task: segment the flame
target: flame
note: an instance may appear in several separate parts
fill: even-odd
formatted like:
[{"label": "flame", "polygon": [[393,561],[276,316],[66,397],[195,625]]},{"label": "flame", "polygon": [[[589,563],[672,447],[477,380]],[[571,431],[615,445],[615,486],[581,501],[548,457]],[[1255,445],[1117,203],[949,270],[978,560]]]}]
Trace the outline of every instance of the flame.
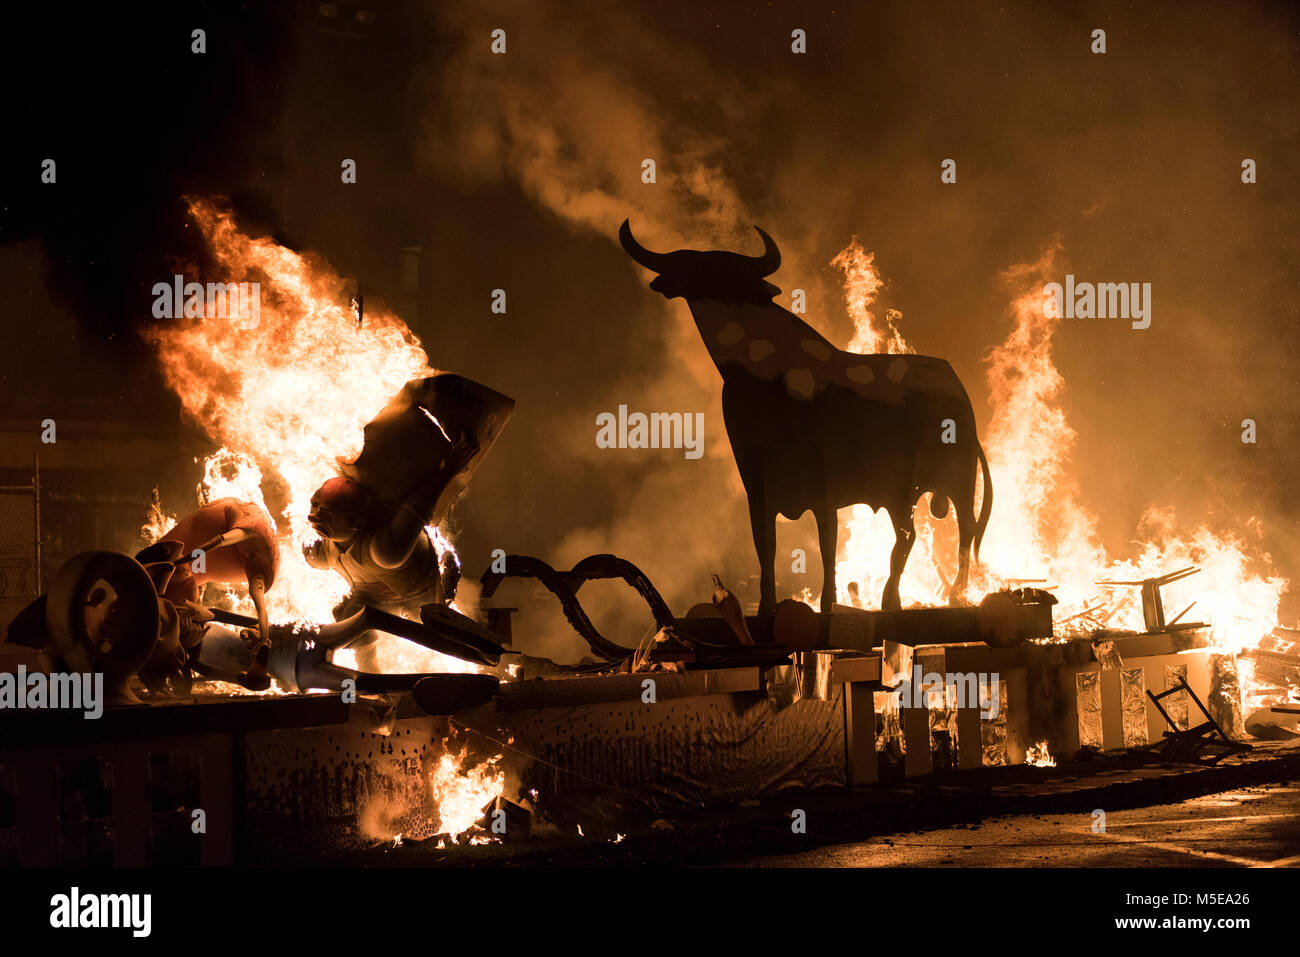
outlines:
[{"label": "flame", "polygon": [[[1085,506],[1068,470],[1075,434],[1058,402],[1065,385],[1051,358],[1052,336],[1060,319],[1044,308],[1042,286],[1060,271],[1055,264],[1060,247],[1052,245],[1036,263],[1014,267],[1003,276],[1012,290],[1012,332],[987,358],[991,416],[984,443],[998,496],[984,543],[986,590],[1016,577],[1045,579],[1061,602],[1058,619],[1074,618],[1080,629],[1146,630],[1137,586],[1097,585],[1098,581],[1139,581],[1194,564],[1200,573],[1161,588],[1168,621],[1195,600],[1194,615],[1182,620],[1209,622],[1214,648],[1232,654],[1257,643],[1277,625],[1279,604],[1288,581],[1268,572],[1272,559],[1234,532],[1216,533],[1201,525],[1181,530],[1171,508],[1150,506],[1139,521],[1136,554],[1126,557],[1110,556],[1102,544],[1096,515]],[[1258,523],[1251,519],[1244,531],[1258,534]],[[1106,609],[1100,616],[1087,612],[1098,607]]]},{"label": "flame", "polygon": [[[1145,631],[1138,587],[1097,584],[1102,580],[1138,581],[1194,564],[1201,572],[1161,588],[1167,621],[1195,601],[1185,620],[1210,623],[1214,649],[1231,654],[1255,645],[1278,624],[1278,607],[1289,582],[1271,572],[1271,558],[1256,544],[1261,530],[1253,518],[1238,532],[1214,532],[1203,526],[1180,528],[1171,509],[1152,506],[1139,521],[1136,554],[1125,557],[1110,556],[1102,544],[1096,515],[1085,506],[1069,469],[1076,434],[1060,404],[1066,385],[1052,359],[1052,340],[1060,319],[1044,309],[1043,285],[1058,274],[1059,245],[1053,243],[1035,263],[1014,266],[1002,276],[1011,293],[1011,332],[986,358],[991,416],[981,434],[997,496],[981,550],[982,566],[973,566],[968,600],[977,601],[991,590],[1036,580],[1058,597],[1058,634],[1100,629]],[[836,568],[838,600],[878,608],[894,537],[886,516],[855,505],[847,522],[848,535]],[[844,272],[844,297],[856,330],[849,347],[896,352],[913,351],[898,330],[897,312],[880,321],[869,309],[883,283],[872,256],[855,240],[831,261]],[[917,538],[900,588],[904,604],[941,604],[956,564],[955,518],[935,521],[928,512],[928,496],[916,508]]]},{"label": "flame", "polygon": [[[876,608],[889,574],[889,558],[896,536],[886,511],[876,512],[864,505],[850,506],[842,552],[836,563],[837,602]],[[844,293],[847,310],[856,330],[846,349],[862,353],[906,354],[916,352],[896,328],[902,313],[891,309],[880,319],[870,309],[884,282],[875,263],[875,254],[864,249],[855,237],[830,263],[844,274]],[[928,494],[917,507],[914,522],[917,536],[900,593],[904,604],[936,604],[944,601],[951,574],[946,579],[936,558],[938,550],[935,540],[937,525],[930,516]],[[814,595],[807,590],[801,598],[816,607]],[[955,541],[947,547],[955,555]]]},{"label": "flame", "polygon": [[1076,435],[1057,402],[1065,384],[1052,360],[1051,346],[1058,319],[1045,315],[1041,288],[1054,272],[1059,247],[1053,245],[1036,263],[1012,267],[1003,278],[1012,291],[1013,327],[1006,340],[992,350],[986,359],[991,416],[982,438],[998,497],[982,547],[991,589],[1008,581],[1041,579],[1054,589],[1066,618],[1068,609],[1082,610],[1108,563],[1098,532],[1096,518],[1081,505],[1077,489],[1067,470]]},{"label": "flame", "polygon": [[[302,546],[317,539],[307,520],[311,494],[336,472],[336,461],[354,459],[362,447],[364,426],[408,380],[436,373],[420,341],[397,316],[373,304],[359,326],[346,281],[323,260],[241,232],[230,213],[205,200],[190,200],[189,207],[220,273],[205,280],[260,283],[258,319],[194,317],[166,321],[145,328],[144,337],[155,347],[165,381],[178,396],[187,415],[223,446],[205,460],[198,504],[226,495],[261,504],[275,520],[281,551],[280,572],[267,598],[271,619],[278,623],[327,621],[349,587],[340,575],[311,568],[302,557]],[[434,653],[418,649],[388,653],[397,659],[408,653],[427,665]],[[145,534],[161,534],[161,506],[146,526]],[[464,670],[439,654],[436,668],[418,670]],[[395,639],[380,644],[408,647],[408,643]],[[450,547],[445,538],[435,535],[436,545]]]},{"label": "flame", "polygon": [[902,314],[896,310],[888,310],[884,319],[878,321],[869,308],[884,282],[876,266],[874,253],[867,252],[854,236],[849,245],[831,261],[831,265],[840,269],[844,274],[844,287],[847,310],[854,324],[855,333],[847,347],[848,351],[863,353],[911,353],[915,351],[906,342],[896,328]]},{"label": "flame", "polygon": [[501,754],[472,767],[465,767],[466,750],[462,749],[457,755],[448,751],[441,755],[429,775],[433,800],[439,816],[436,832],[448,834],[454,843],[460,843],[460,838],[467,836],[470,844],[486,843],[494,839],[477,824],[484,816],[484,808],[504,793],[505,771],[495,766],[501,759]]},{"label": "flame", "polygon": [[144,545],[151,544],[160,539],[163,534],[176,524],[177,518],[169,514],[162,506],[158,490],[156,486],[152,491],[151,500],[146,512],[146,517],[140,531],[140,537]]},{"label": "flame", "polygon": [[1027,748],[1025,764],[1037,767],[1056,767],[1056,760],[1050,753],[1048,749],[1048,742],[1045,740]]}]

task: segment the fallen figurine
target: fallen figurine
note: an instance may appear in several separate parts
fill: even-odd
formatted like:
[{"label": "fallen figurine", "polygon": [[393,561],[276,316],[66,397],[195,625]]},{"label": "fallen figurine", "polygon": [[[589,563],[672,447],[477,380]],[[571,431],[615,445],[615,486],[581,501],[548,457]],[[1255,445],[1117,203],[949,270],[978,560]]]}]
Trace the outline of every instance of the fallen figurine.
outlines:
[{"label": "fallen figurine", "polygon": [[[312,497],[309,521],[320,539],[303,547],[304,558],[315,568],[333,570],[347,580],[352,590],[334,611],[336,619],[346,619],[368,606],[415,618],[426,604],[449,604],[455,597],[460,567],[450,549],[441,552],[431,532],[443,519],[509,418],[514,400],[463,377],[443,374],[409,382],[365,428],[363,449],[354,462],[341,465],[339,475],[324,482]],[[355,640],[353,649],[367,653],[375,635]]]},{"label": "fallen figurine", "polygon": [[[421,690],[415,700],[429,713],[446,714],[488,701],[498,686],[498,678],[484,674],[376,673],[337,666],[330,659],[333,653],[352,644],[370,631],[382,631],[414,642],[432,650],[485,666],[495,666],[504,652],[487,630],[473,620],[445,608],[435,625],[415,621],[368,606],[345,620],[319,626],[272,625],[269,630],[268,673],[283,690],[291,692],[315,690],[342,691],[347,680],[358,695]],[[248,668],[253,652],[239,631],[253,623],[253,618],[213,608],[214,621],[207,625],[199,656],[193,663],[195,671],[207,678],[228,681]]]},{"label": "fallen figurine", "polygon": [[254,644],[254,655],[249,667],[238,679],[240,684],[252,690],[265,690],[269,685],[266,669],[269,623],[265,594],[274,583],[279,564],[279,550],[273,521],[263,508],[256,504],[225,497],[204,506],[182,519],[151,546],[138,553],[136,558],[147,567],[155,564],[170,563],[175,571],[159,588],[161,595],[177,608],[197,605],[201,585],[212,582],[245,584],[258,616],[249,627],[257,630],[247,637]]},{"label": "fallen figurine", "polygon": [[171,539],[142,550],[147,566],[126,553],[105,550],[81,553],[64,564],[55,575],[49,592],[26,606],[9,626],[7,641],[35,652],[34,665],[46,673],[104,673],[108,704],[140,703],[129,685],[135,677],[157,694],[188,693],[193,675],[250,686],[249,674],[262,675],[252,690],[266,690],[272,678],[286,691],[342,690],[349,678],[358,694],[411,691],[419,704],[432,713],[445,714],[489,700],[498,683],[492,675],[377,674],[334,666],[329,656],[367,633],[382,630],[435,651],[488,667],[497,665],[504,651],[487,628],[445,606],[431,607],[423,623],[366,606],[344,621],[318,626],[291,624],[263,626],[257,618],[167,597],[183,545]]},{"label": "fallen figurine", "polygon": [[[26,606],[9,625],[7,636],[9,643],[35,650],[39,668],[46,673],[104,673],[109,704],[132,703],[139,701],[128,685],[136,675],[153,692],[189,691],[188,653],[199,645],[205,622],[213,617],[205,608],[184,602],[177,604],[163,597],[174,567],[170,560],[142,563],[122,552],[102,550],[81,553],[66,561],[55,574],[48,592]],[[180,547],[174,543],[153,553],[175,556]]]}]

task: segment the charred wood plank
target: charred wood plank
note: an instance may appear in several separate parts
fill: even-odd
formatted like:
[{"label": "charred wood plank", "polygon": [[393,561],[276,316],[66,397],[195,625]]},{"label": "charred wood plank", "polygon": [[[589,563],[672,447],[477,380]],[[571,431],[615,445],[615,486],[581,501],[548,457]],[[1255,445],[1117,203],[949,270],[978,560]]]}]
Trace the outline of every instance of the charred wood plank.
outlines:
[{"label": "charred wood plank", "polygon": [[642,700],[645,680],[654,680],[656,700],[716,694],[759,691],[762,687],[759,669],[753,666],[694,671],[682,674],[660,672],[576,677],[545,678],[523,682],[509,682],[502,684],[496,702],[497,711],[509,711],[548,707],[565,707],[622,701],[629,702]]}]

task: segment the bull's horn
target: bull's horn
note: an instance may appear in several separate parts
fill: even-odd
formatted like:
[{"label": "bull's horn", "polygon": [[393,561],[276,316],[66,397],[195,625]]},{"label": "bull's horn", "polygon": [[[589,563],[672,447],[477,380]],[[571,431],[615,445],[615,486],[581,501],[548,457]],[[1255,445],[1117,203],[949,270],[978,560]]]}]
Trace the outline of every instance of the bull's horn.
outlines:
[{"label": "bull's horn", "polygon": [[779,268],[781,260],[780,252],[772,238],[762,229],[756,226],[756,230],[763,240],[765,245],[764,253],[757,257],[749,257],[760,270],[759,276],[768,276]]},{"label": "bull's horn", "polygon": [[621,244],[630,257],[639,264],[655,272],[661,272],[667,266],[668,255],[648,250],[635,240],[631,233],[629,221],[625,219],[619,230],[619,237]]}]

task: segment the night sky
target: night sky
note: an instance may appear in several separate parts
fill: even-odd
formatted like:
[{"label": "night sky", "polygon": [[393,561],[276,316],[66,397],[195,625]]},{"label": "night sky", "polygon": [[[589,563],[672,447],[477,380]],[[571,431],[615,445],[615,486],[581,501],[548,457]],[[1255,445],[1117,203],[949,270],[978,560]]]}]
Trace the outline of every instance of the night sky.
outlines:
[{"label": "night sky", "polygon": [[[1122,554],[1145,506],[1165,503],[1189,520],[1249,533],[1247,518],[1263,519],[1263,542],[1285,575],[1299,575],[1295,390],[1300,249],[1300,8],[1292,3],[779,4],[460,2],[371,2],[374,24],[340,33],[311,3],[190,4],[146,15],[135,8],[43,8],[10,35],[0,233],[7,341],[0,363],[0,395],[6,403],[71,393],[120,412],[183,427],[135,330],[149,319],[150,286],[201,256],[181,196],[225,195],[246,229],[319,254],[398,311],[424,342],[435,367],[464,374],[515,397],[518,410],[453,516],[466,571],[476,578],[495,546],[564,564],[608,550],[641,564],[679,612],[708,596],[711,570],[751,601],[758,591],[743,494],[721,428],[718,379],[682,301],[665,302],[616,243],[625,216],[648,247],[759,250],[750,223],[767,229],[785,254],[774,284],[809,291],[808,321],[841,347],[853,335],[831,259],[856,236],[887,280],[877,306],[901,310],[900,330],[919,352],[948,357],[969,390],[982,429],[988,420],[984,357],[1011,328],[1005,271],[1059,244],[1058,263],[1081,280],[1151,282],[1152,328],[1135,332],[1125,322],[1063,322],[1054,342],[1064,407],[1075,430],[1074,473],[1113,554]],[[634,409],[705,412],[706,457],[597,449],[594,417],[623,403]],[[400,249],[421,246],[419,294],[403,299],[397,286]],[[812,541],[812,519],[781,528],[779,550]],[[40,184],[40,161],[57,157],[58,184]],[[1258,421],[1258,446],[1240,443],[1242,418]],[[340,183],[341,158],[358,160],[357,184]],[[505,317],[489,312],[491,289],[509,293]],[[940,161],[957,159],[957,184],[940,183]],[[806,581],[785,580],[783,593],[820,582],[815,558]],[[507,54],[490,54],[492,29],[507,30]],[[807,30],[808,53],[790,53],[792,29]],[[189,52],[194,27],[207,30],[207,54]],[[641,183],[642,159],[656,159],[658,183]],[[1257,161],[1258,183],[1241,183],[1242,159]],[[1089,52],[1094,28],[1106,30],[1107,53]]]}]

